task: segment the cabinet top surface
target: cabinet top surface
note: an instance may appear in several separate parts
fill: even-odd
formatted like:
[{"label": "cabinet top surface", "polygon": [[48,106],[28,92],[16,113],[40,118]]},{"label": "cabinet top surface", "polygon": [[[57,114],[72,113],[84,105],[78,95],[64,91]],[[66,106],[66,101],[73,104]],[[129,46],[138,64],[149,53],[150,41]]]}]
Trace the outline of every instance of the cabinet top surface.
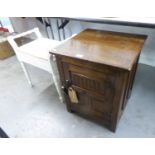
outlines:
[{"label": "cabinet top surface", "polygon": [[123,33],[106,31],[98,30],[87,29],[77,35],[66,41],[61,44],[55,48],[53,49],[51,53],[56,54],[67,56],[80,59],[103,64],[112,66],[117,67],[128,70],[131,70],[133,64],[140,53],[146,38],[146,36],[142,35],[129,34]]}]

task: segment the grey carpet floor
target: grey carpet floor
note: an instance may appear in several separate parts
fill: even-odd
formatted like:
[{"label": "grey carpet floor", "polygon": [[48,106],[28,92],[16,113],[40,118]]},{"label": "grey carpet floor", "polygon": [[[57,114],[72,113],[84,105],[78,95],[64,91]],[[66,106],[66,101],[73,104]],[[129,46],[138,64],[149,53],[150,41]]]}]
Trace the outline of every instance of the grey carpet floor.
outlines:
[{"label": "grey carpet floor", "polygon": [[29,87],[22,70],[15,56],[0,62],[0,125],[9,136],[10,137],[24,137],[33,138],[62,137],[60,138],[69,137],[89,137],[91,138],[96,137],[105,138],[111,137],[115,138],[122,137],[155,137],[155,81],[155,68],[143,64],[139,64],[133,89],[131,97],[119,123],[116,132],[114,133],[111,132],[104,127],[82,118],[74,114],[68,113],[66,109],[65,104],[59,102],[57,93],[54,86],[50,75],[43,71],[30,66],[28,68],[30,71],[33,82],[35,86],[34,88]]}]

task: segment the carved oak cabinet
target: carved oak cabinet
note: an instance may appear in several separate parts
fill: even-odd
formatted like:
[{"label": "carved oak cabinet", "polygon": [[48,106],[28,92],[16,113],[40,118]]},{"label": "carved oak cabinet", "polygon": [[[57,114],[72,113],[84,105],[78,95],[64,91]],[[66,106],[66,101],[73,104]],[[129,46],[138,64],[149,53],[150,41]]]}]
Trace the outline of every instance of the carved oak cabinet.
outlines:
[{"label": "carved oak cabinet", "polygon": [[[142,35],[121,33],[115,32],[87,29],[77,35],[66,41],[54,49],[51,53],[56,56],[56,59],[60,77],[66,103],[68,111],[76,113],[84,117],[104,125],[112,131],[115,131],[119,119],[123,111],[130,96],[135,75],[139,56],[144,43],[147,36]],[[76,94],[77,100],[78,98],[78,103],[72,102],[69,96],[68,90],[71,86]]]}]

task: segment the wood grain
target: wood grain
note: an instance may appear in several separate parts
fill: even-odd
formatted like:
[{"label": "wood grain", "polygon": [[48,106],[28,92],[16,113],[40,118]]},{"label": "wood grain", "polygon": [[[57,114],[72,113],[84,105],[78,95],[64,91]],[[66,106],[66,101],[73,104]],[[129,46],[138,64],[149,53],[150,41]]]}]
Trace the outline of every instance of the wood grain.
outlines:
[{"label": "wood grain", "polygon": [[89,61],[91,62],[95,62],[112,66],[118,67],[124,69],[131,70],[133,64],[140,53],[142,47],[146,38],[146,36],[142,35],[129,34],[123,33],[95,30],[87,29],[59,46],[55,48],[56,53],[58,54],[76,58]]},{"label": "wood grain", "polygon": [[[116,130],[118,122],[126,106],[127,101],[130,96],[133,84],[139,57],[142,46],[146,38],[145,36],[103,31],[93,30],[85,30],[73,38],[67,41],[55,49],[52,54],[56,55],[56,58],[62,86],[66,89],[64,95],[66,102],[66,104],[68,111],[73,112],[96,122],[104,125],[112,131]],[[72,103],[66,91],[70,86],[76,91],[77,96],[78,100],[78,104]],[[83,57],[77,57],[76,54],[83,55]]]}]

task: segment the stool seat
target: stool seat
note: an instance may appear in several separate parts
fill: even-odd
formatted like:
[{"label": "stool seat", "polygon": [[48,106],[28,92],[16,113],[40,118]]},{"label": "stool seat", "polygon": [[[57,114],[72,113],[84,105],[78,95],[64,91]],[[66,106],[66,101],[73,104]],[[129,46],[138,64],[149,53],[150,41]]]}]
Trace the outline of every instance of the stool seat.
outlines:
[{"label": "stool seat", "polygon": [[40,38],[38,39],[33,41],[29,43],[23,45],[19,47],[18,52],[24,52],[26,54],[36,57],[47,60],[49,59],[49,51],[53,48],[60,44],[60,41],[52,40],[44,38]]}]

